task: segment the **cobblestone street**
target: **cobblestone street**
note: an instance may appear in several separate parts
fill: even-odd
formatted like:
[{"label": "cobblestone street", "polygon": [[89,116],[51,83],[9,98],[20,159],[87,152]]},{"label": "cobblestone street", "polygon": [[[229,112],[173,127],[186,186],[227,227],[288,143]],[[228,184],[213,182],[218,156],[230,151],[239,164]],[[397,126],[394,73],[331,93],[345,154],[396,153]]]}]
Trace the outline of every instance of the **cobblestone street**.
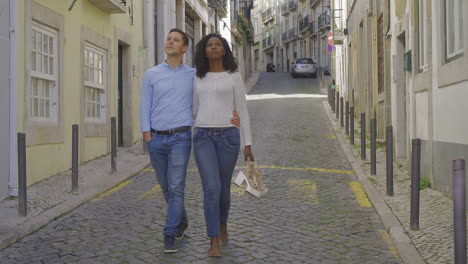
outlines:
[{"label": "cobblestone street", "polygon": [[[206,256],[210,240],[206,237],[201,183],[193,156],[190,161],[185,194],[189,225],[186,238],[178,241],[179,251],[175,254],[163,254],[162,229],[165,222],[165,201],[150,166],[112,190],[97,197],[90,202],[55,220],[43,228],[0,252],[0,263],[187,263],[401,263],[397,253],[375,210],[361,191],[360,186],[336,140],[322,104],[326,97],[320,94],[318,79],[305,78],[293,79],[286,73],[262,73],[257,85],[248,96],[253,138],[253,154],[264,175],[264,182],[270,190],[261,200],[245,192],[245,187],[232,186],[232,202],[228,229],[230,236],[229,243],[222,246],[223,258],[211,259]],[[244,166],[243,155],[239,155],[236,172]]]}]

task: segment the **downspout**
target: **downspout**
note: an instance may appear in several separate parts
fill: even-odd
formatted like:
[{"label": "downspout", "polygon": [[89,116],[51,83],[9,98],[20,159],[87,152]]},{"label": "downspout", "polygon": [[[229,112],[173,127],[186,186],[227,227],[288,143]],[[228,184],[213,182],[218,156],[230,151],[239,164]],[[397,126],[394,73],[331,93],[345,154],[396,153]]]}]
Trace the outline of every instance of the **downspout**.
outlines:
[{"label": "downspout", "polygon": [[9,151],[10,155],[9,178],[9,196],[18,196],[17,181],[18,183],[17,174],[17,151],[16,128],[17,105],[16,86],[16,63],[17,59],[16,34],[17,31],[16,26],[16,0],[10,0],[9,9],[10,14],[9,18],[10,34],[10,42],[9,71],[10,107],[9,121],[10,129],[10,142]]}]

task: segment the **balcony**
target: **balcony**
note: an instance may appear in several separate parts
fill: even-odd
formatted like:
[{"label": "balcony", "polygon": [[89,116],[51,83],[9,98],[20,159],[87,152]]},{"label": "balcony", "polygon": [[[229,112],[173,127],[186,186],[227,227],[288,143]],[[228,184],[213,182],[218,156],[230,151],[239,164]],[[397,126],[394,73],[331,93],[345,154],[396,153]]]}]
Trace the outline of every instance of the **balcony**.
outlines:
[{"label": "balcony", "polygon": [[286,2],[287,3],[283,3],[281,6],[281,15],[284,16],[288,14],[289,12],[288,3]]},{"label": "balcony", "polygon": [[270,21],[274,20],[274,9],[272,8],[268,8],[266,11],[262,12],[262,19],[263,23],[268,23]]},{"label": "balcony", "polygon": [[239,38],[239,39],[243,38],[244,28],[242,19],[240,15],[236,14],[237,15],[233,15],[231,21],[231,31],[235,37]]},{"label": "balcony", "polygon": [[87,0],[90,2],[105,13],[113,14],[114,13],[126,13],[126,1],[124,0]]},{"label": "balcony", "polygon": [[343,43],[345,36],[343,30],[335,30],[333,37],[334,39],[334,45],[343,45]]},{"label": "balcony", "polygon": [[264,50],[272,48],[274,44],[274,42],[272,38],[273,37],[266,37],[268,38],[264,38],[262,42],[262,46]]},{"label": "balcony", "polygon": [[297,1],[295,0],[289,0],[289,4],[288,6],[290,11],[292,11],[296,9],[297,7]]},{"label": "balcony", "polygon": [[[227,13],[228,1],[226,0],[208,0],[208,6],[214,9],[218,12],[218,16],[221,18],[225,18],[227,17]],[[100,0],[96,0],[98,1]]]},{"label": "balcony", "polygon": [[299,20],[299,32],[301,33],[308,32],[306,31],[309,27],[309,15],[308,15],[303,18],[304,19]]},{"label": "balcony", "polygon": [[288,36],[288,40],[291,40],[297,37],[296,28],[291,28],[290,30],[289,28]]},{"label": "balcony", "polygon": [[317,5],[320,1],[321,0],[310,0],[310,7],[312,8]]},{"label": "balcony", "polygon": [[319,31],[323,31],[330,28],[331,24],[330,25],[331,21],[330,16],[326,14],[321,14],[318,18],[318,29]]},{"label": "balcony", "polygon": [[312,35],[313,36],[317,35],[317,25],[316,21],[311,21],[309,25],[309,30]]}]

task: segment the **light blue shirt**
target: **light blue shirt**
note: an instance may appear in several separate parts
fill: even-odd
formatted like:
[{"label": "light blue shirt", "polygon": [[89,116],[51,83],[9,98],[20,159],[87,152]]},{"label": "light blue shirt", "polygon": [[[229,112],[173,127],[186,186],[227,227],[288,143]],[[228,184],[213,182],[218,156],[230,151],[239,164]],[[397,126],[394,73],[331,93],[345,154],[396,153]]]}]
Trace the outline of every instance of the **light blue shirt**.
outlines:
[{"label": "light blue shirt", "polygon": [[142,133],[152,129],[157,130],[168,130],[183,126],[193,126],[192,108],[193,88],[194,77],[196,70],[184,64],[179,65],[176,69],[171,68],[167,63],[162,63],[147,70],[143,76],[140,99],[140,128]]}]

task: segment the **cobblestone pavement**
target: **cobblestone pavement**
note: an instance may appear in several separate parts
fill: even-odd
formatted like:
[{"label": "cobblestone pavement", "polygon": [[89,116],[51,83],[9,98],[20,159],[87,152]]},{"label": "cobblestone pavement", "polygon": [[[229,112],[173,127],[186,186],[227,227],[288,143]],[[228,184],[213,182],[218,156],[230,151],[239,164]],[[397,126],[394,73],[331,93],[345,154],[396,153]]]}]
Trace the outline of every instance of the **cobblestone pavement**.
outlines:
[{"label": "cobblestone pavement", "polygon": [[[206,236],[203,213],[201,184],[195,163],[191,159],[186,188],[186,203],[189,219],[188,237],[179,242],[179,252],[169,256],[162,253],[162,227],[165,221],[165,204],[161,191],[155,181],[154,172],[143,171],[119,186],[71,212],[55,220],[45,227],[0,252],[0,264],[19,263],[400,263],[399,258],[374,208],[366,206],[366,197],[359,192],[359,185],[334,138],[322,106],[323,98],[318,97],[318,81],[314,79],[292,79],[285,73],[265,73],[249,96],[249,104],[253,133],[254,145],[253,150],[257,163],[263,167],[264,180],[270,191],[260,200],[244,192],[244,188],[233,186],[232,203],[229,224],[230,242],[222,247],[224,256],[220,259],[210,259],[206,257],[209,241]],[[238,167],[244,163],[239,159]]]},{"label": "cobblestone pavement", "polygon": [[[420,254],[424,261],[430,264],[454,263],[454,235],[453,212],[453,200],[448,196],[436,190],[428,188],[421,190],[420,194],[419,223],[419,230],[410,230],[410,224],[411,180],[410,173],[400,162],[396,161],[393,166],[394,174],[393,184],[394,196],[386,196],[386,159],[385,146],[379,143],[376,153],[376,175],[371,175],[370,170],[370,147],[366,148],[367,161],[361,161],[360,138],[360,133],[359,120],[355,121],[355,144],[352,148],[354,157],[360,161],[362,167],[368,176],[369,180],[373,184],[397,218],[406,233]],[[368,138],[366,144],[371,144]],[[344,133],[344,128],[341,128],[341,132]]]}]

